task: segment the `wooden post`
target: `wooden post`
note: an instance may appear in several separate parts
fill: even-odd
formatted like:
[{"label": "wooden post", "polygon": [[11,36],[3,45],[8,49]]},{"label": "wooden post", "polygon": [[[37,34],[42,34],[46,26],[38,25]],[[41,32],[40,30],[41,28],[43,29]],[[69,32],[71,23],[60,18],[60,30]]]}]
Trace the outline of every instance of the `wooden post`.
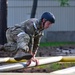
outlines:
[{"label": "wooden post", "polygon": [[6,36],[5,35],[7,27],[7,2],[6,4],[7,0],[0,0],[0,44],[2,44],[6,43]]}]

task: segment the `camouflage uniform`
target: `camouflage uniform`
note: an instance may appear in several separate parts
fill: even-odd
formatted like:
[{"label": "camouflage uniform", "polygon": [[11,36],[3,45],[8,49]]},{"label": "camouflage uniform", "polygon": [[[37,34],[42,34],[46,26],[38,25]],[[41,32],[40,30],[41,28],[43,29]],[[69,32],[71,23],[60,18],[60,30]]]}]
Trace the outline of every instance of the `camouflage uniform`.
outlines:
[{"label": "camouflage uniform", "polygon": [[30,19],[25,21],[20,25],[22,26],[16,26],[9,28],[6,32],[7,42],[9,42],[4,45],[5,50],[14,51],[21,49],[27,53],[30,51],[33,51],[31,52],[36,53],[39,45],[40,39],[42,35],[42,30],[40,28],[39,21],[37,19],[33,18],[34,19]]}]

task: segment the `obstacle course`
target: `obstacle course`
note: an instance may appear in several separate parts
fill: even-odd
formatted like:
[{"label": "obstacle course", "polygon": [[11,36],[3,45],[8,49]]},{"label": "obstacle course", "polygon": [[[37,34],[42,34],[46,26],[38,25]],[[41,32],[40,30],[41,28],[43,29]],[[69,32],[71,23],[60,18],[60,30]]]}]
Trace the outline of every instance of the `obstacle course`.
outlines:
[{"label": "obstacle course", "polygon": [[[8,57],[4,58],[5,57],[1,58],[0,59],[0,63],[9,63],[11,64],[1,65],[0,68],[0,72],[6,72],[14,70],[23,69],[23,68],[32,67],[36,66],[36,63],[34,62],[30,62],[32,63],[28,66],[26,65],[27,61],[28,60],[24,60],[24,59],[20,61],[15,60],[15,58]],[[57,56],[53,57],[37,57],[35,58],[39,59],[39,64],[38,65],[48,64],[56,62],[75,62],[75,56]],[[72,75],[72,73],[75,73],[75,67],[71,67],[69,68],[56,71],[50,73],[50,75],[61,75],[65,74]]]},{"label": "obstacle course", "polygon": [[[24,60],[24,59],[20,61],[17,61],[13,58],[8,57],[4,58],[0,58],[0,63],[4,62],[7,63],[12,63],[10,64],[0,66],[0,70],[1,72],[8,71],[16,70],[20,69],[25,68],[27,67],[26,65],[27,61],[26,63],[27,60]],[[38,60],[39,58],[39,64],[37,65],[49,64],[49,63],[60,62],[75,62],[75,56],[57,56],[55,57],[37,57]],[[28,67],[33,67],[36,66],[36,63],[35,62],[31,62],[31,63]]]}]

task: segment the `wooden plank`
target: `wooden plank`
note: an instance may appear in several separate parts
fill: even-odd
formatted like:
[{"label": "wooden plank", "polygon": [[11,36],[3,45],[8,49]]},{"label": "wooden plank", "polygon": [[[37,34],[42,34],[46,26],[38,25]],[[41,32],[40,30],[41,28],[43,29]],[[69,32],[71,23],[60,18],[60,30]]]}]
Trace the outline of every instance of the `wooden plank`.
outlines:
[{"label": "wooden plank", "polygon": [[[18,63],[11,63],[13,64],[4,65],[0,66],[0,71],[4,71],[2,72],[7,71],[15,70],[25,68],[28,66],[25,64],[28,62],[20,62]],[[39,64],[38,65],[48,64],[51,63],[60,61],[62,58],[62,56],[58,56],[56,57],[48,57],[40,59],[39,60]],[[28,67],[32,67],[36,66],[36,63],[35,62],[31,62],[31,63]]]},{"label": "wooden plank", "polygon": [[[0,62],[13,63],[21,62],[25,62],[28,61],[24,59],[19,61],[18,61],[13,58],[9,57],[5,57],[5,59],[3,56],[1,59],[0,57]],[[62,59],[58,62],[75,62],[75,56],[55,56],[58,57],[62,57]],[[49,57],[36,57],[38,59],[42,59],[49,58]],[[50,57],[51,58],[52,58],[54,57]]]},{"label": "wooden plank", "polygon": [[59,61],[62,62],[75,62],[75,56],[63,56],[61,60]]}]

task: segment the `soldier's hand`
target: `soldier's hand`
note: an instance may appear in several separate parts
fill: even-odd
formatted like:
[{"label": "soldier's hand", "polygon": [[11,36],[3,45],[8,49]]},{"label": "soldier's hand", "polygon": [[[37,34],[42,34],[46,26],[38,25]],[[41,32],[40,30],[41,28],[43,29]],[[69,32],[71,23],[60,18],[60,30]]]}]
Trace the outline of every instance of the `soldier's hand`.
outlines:
[{"label": "soldier's hand", "polygon": [[30,65],[32,61],[36,63],[35,67],[36,66],[39,64],[39,60],[33,57],[31,59],[27,61],[27,66],[29,66]]}]

